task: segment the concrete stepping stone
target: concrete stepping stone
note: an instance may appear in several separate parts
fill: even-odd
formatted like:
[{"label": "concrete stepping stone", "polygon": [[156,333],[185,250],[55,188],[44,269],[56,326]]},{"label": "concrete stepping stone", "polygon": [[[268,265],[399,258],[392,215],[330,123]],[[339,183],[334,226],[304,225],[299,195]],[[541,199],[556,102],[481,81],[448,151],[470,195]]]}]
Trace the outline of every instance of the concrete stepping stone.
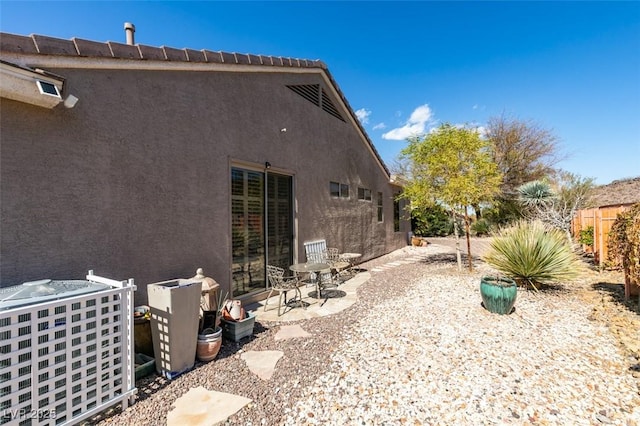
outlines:
[{"label": "concrete stepping stone", "polygon": [[269,380],[272,376],[275,370],[275,367],[278,361],[285,354],[281,351],[247,351],[242,354],[241,357],[245,362],[250,371],[257,375],[261,380]]},{"label": "concrete stepping stone", "polygon": [[279,330],[274,337],[276,341],[289,339],[296,338],[306,338],[312,335],[306,331],[299,325],[284,325],[280,326]]},{"label": "concrete stepping stone", "polygon": [[253,400],[240,396],[222,392],[208,390],[201,386],[200,387],[192,388],[174,402],[175,408],[168,413],[167,418],[167,426],[210,426],[223,421],[237,412]]}]

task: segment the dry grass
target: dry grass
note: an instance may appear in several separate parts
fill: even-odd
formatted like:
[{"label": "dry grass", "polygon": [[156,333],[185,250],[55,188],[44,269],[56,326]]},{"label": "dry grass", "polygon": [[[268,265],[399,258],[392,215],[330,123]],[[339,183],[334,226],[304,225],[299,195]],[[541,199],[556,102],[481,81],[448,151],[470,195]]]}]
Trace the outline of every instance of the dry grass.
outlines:
[{"label": "dry grass", "polygon": [[590,199],[594,207],[622,204],[631,204],[640,202],[640,177],[636,177],[628,179],[617,180],[605,185],[602,185],[595,188]]}]

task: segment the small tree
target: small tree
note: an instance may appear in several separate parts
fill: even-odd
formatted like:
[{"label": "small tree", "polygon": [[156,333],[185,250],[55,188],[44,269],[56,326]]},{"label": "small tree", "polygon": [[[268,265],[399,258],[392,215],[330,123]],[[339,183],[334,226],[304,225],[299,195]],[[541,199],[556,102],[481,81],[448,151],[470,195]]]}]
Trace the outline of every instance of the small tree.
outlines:
[{"label": "small tree", "polygon": [[563,158],[558,153],[557,137],[549,130],[543,128],[535,122],[528,120],[523,120],[502,114],[502,115],[490,118],[487,123],[486,136],[492,143],[492,156],[503,176],[501,187],[502,194],[507,196],[516,197],[518,187],[527,182],[543,179],[555,173],[555,165]]},{"label": "small tree", "polygon": [[449,214],[445,209],[438,205],[433,205],[432,207],[420,208],[413,208],[411,211],[411,215],[412,229],[415,235],[426,237],[441,237],[450,235],[453,231],[453,223]]},{"label": "small tree", "polygon": [[[410,200],[413,207],[422,208],[440,204],[449,210],[454,220],[456,216],[464,218],[470,271],[473,267],[470,248],[470,218],[468,208],[490,200],[498,192],[501,178],[496,165],[491,158],[489,141],[481,138],[475,129],[455,127],[449,124],[445,124],[423,138],[410,138],[408,146],[401,151],[401,158],[405,163],[403,167],[407,181],[403,195]],[[458,227],[454,227],[457,243],[457,258],[459,270],[461,267]]]},{"label": "small tree", "polygon": [[533,219],[538,219],[551,226],[564,232],[569,242],[572,242],[571,231],[571,225],[573,217],[578,210],[588,207],[588,202],[593,186],[593,179],[580,177],[574,174],[566,172],[561,172],[558,179],[552,183],[544,181],[534,181],[523,185],[518,188],[520,202],[524,205],[526,215]]},{"label": "small tree", "polygon": [[518,196],[518,188],[525,183],[544,179],[554,174],[556,164],[564,158],[559,153],[557,137],[549,130],[545,129],[533,121],[520,119],[503,114],[488,120],[486,128],[486,136],[492,143],[492,157],[503,177],[500,187],[500,193],[496,198],[488,218],[495,224],[504,225],[514,222],[522,218],[522,206],[517,202]]}]

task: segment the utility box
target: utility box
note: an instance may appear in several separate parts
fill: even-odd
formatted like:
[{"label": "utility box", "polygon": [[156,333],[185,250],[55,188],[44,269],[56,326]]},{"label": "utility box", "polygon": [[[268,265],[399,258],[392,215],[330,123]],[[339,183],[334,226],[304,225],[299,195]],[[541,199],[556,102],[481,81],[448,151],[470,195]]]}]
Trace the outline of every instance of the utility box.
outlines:
[{"label": "utility box", "polygon": [[73,425],[82,423],[117,403],[122,403],[122,412],[135,401],[133,318],[133,304],[135,287],[133,279],[118,281],[95,275],[90,270],[85,280],[38,280],[0,289],[0,424],[17,425]]},{"label": "utility box", "polygon": [[156,369],[159,374],[171,379],[193,368],[196,355],[202,282],[179,279],[150,284],[147,286],[148,302],[151,312],[151,329]]}]

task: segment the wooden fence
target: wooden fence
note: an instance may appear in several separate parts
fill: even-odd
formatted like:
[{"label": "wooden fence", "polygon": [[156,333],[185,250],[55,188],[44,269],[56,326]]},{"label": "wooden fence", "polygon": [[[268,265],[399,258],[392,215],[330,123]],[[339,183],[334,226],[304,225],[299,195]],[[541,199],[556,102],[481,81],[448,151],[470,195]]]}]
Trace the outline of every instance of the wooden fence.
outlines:
[{"label": "wooden fence", "polygon": [[615,220],[618,214],[629,209],[633,204],[623,204],[625,205],[610,206],[588,209],[578,211],[574,217],[572,224],[572,230],[573,236],[576,240],[579,238],[581,230],[586,230],[589,226],[593,226],[594,232],[594,242],[593,246],[589,246],[583,245],[584,252],[593,253],[595,261],[602,267],[607,258],[608,252],[607,247],[608,239],[608,235]]}]

